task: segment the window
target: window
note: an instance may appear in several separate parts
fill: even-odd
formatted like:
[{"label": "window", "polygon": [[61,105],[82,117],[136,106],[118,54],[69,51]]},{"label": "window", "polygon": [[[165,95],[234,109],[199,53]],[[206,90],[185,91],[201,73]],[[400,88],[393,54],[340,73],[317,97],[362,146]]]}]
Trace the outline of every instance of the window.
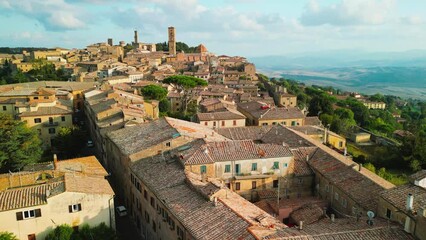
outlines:
[{"label": "window", "polygon": [[336,191],[335,196],[335,200],[339,200],[339,195]]},{"label": "window", "polygon": [[269,124],[267,123],[262,123],[262,126],[267,126]]},{"label": "window", "polygon": [[62,116],[61,118],[61,122],[62,120],[63,122],[66,120],[65,116]]},{"label": "window", "polygon": [[273,121],[272,125],[276,125],[278,123],[274,122]]},{"label": "window", "polygon": [[204,121],[204,125],[207,126],[208,124],[207,120],[205,123]]},{"label": "window", "polygon": [[240,190],[240,182],[236,182],[235,185],[235,190]]},{"label": "window", "polygon": [[180,240],[184,239],[184,232],[178,225],[177,227],[177,231],[178,239],[180,239]]},{"label": "window", "polygon": [[27,210],[22,212],[18,212],[16,213],[16,217],[18,221],[28,219],[34,218],[41,217],[41,209],[34,209],[32,210]]},{"label": "window", "polygon": [[279,184],[278,180],[273,180],[273,188],[278,188],[278,182]]},{"label": "window", "polygon": [[273,169],[279,169],[279,162],[274,162],[273,167]]},{"label": "window", "polygon": [[144,198],[147,199],[148,199],[148,195],[146,190],[144,190]]},{"label": "window", "polygon": [[291,126],[296,126],[297,124],[297,122],[296,121],[292,121],[291,124]]},{"label": "window", "polygon": [[48,129],[49,133],[50,134],[55,134],[56,131],[55,128],[50,128]]},{"label": "window", "polygon": [[36,100],[40,98],[39,97],[35,97],[32,99]]},{"label": "window", "polygon": [[169,226],[171,230],[174,230],[175,228],[175,224],[174,219],[173,221],[170,217],[169,222]]},{"label": "window", "polygon": [[28,240],[36,240],[36,235],[34,234],[29,234],[28,236]]},{"label": "window", "polygon": [[257,171],[257,163],[252,163],[252,166],[251,171]]},{"label": "window", "polygon": [[288,167],[288,163],[284,163],[283,166],[284,167]]},{"label": "window", "polygon": [[206,166],[204,165],[203,164],[200,168],[200,172],[202,173],[206,173]]},{"label": "window", "polygon": [[343,142],[341,141],[339,141],[339,147],[342,148],[343,146]]},{"label": "window", "polygon": [[150,199],[150,202],[151,206],[155,208],[155,200],[152,196]]},{"label": "window", "polygon": [[230,171],[230,165],[225,165],[225,173],[229,173]]},{"label": "window", "polygon": [[222,123],[222,126],[225,126],[225,121],[220,122]]},{"label": "window", "polygon": [[302,184],[303,183],[303,179],[301,178],[299,178],[298,181],[299,184]]},{"label": "window", "polygon": [[53,124],[53,118],[51,117],[49,117],[49,124]]},{"label": "window", "polygon": [[45,99],[49,99],[49,97],[47,96],[42,97]]},{"label": "window", "polygon": [[391,219],[392,215],[392,211],[389,209],[387,209],[386,212],[386,217],[389,219]]},{"label": "window", "polygon": [[347,200],[344,198],[342,198],[342,206],[346,208],[347,206]]},{"label": "window", "polygon": [[155,233],[156,231],[156,223],[153,218],[152,223],[152,228]]},{"label": "window", "polygon": [[233,120],[233,126],[236,126],[237,125],[237,121],[235,120]]},{"label": "window", "polygon": [[256,181],[252,181],[252,189],[256,189],[257,182]]},{"label": "window", "polygon": [[34,118],[34,123],[41,123],[41,118]]},{"label": "window", "polygon": [[325,188],[326,192],[329,192],[329,185],[326,185]]},{"label": "window", "polygon": [[76,204],[72,205],[69,205],[69,213],[71,213],[81,211],[82,207],[81,209],[81,204]]},{"label": "window", "polygon": [[148,224],[150,221],[150,217],[147,211],[145,211],[145,219]]},{"label": "window", "polygon": [[6,111],[7,109],[7,107],[5,106],[3,106],[3,111]]},{"label": "window", "polygon": [[236,174],[239,174],[241,170],[240,168],[240,164],[235,164],[235,170]]},{"label": "window", "polygon": [[167,147],[171,147],[171,142],[167,142],[166,145]]},{"label": "window", "polygon": [[282,125],[286,125],[286,122],[284,121],[283,120]]},{"label": "window", "polygon": [[213,126],[215,127],[216,126],[216,122],[213,122]]}]

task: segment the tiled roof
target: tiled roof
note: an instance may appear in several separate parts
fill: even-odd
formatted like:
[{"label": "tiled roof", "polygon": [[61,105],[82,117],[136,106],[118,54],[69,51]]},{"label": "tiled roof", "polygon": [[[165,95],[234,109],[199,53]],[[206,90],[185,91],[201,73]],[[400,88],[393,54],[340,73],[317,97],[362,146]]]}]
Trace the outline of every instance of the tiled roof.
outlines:
[{"label": "tiled roof", "polygon": [[166,121],[174,128],[180,133],[180,135],[189,137],[194,139],[199,138],[203,138],[207,141],[222,141],[229,140],[211,129],[203,125],[178,119],[167,117],[165,117]]},{"label": "tiled roof", "polygon": [[291,157],[292,154],[289,148],[281,145],[269,144],[256,144],[250,140],[236,140],[234,141],[210,142],[201,147],[191,156],[185,159],[185,164],[191,165],[192,164],[204,164],[223,161],[231,161],[252,159],[267,158],[287,157]]},{"label": "tiled roof", "polygon": [[225,128],[219,128],[215,131],[227,138],[233,140],[260,140],[266,132],[267,133],[271,128],[271,126],[249,126],[245,127]]},{"label": "tiled roof", "polygon": [[294,156],[294,167],[293,171],[296,176],[301,176],[312,175],[314,174],[311,168],[309,167],[307,157],[310,158],[316,150],[318,148],[314,147],[300,147],[302,148],[293,149],[291,150]]},{"label": "tiled roof", "polygon": [[57,182],[26,187],[19,188],[6,190],[4,191],[0,191],[0,211],[5,211],[9,210],[29,207],[47,204],[47,197],[46,193],[48,189],[50,191],[57,188],[59,192],[64,192],[64,184],[61,180],[61,182]]},{"label": "tiled roof", "polygon": [[308,204],[294,211],[290,214],[290,218],[297,224],[301,221],[303,221],[303,224],[310,224],[314,222],[319,220],[320,218],[324,216],[324,212],[322,208],[320,206],[313,204]]},{"label": "tiled roof", "polygon": [[155,121],[145,123],[135,126],[128,127],[111,132],[107,134],[110,138],[122,152],[123,154],[130,155],[156,145],[169,139],[170,139],[180,133],[168,123],[164,117]]},{"label": "tiled roof", "polygon": [[38,111],[26,112],[24,112],[20,114],[20,117],[34,116],[53,115],[59,115],[72,114],[72,111],[68,109],[65,107],[53,106],[55,107],[40,107],[36,110]]},{"label": "tiled roof", "polygon": [[288,228],[280,230],[276,234],[269,236],[263,239],[300,240],[324,240],[328,239],[339,240],[387,240],[391,239],[406,240],[414,240],[414,238],[400,227],[389,223],[385,220],[376,218],[373,226],[367,225],[365,217],[356,222],[356,219],[337,219],[337,217],[333,223],[329,218],[324,218],[312,224],[304,225],[302,231],[295,228]]},{"label": "tiled roof", "polygon": [[409,179],[413,182],[417,180],[419,181],[425,178],[426,178],[426,170],[424,169],[422,170],[421,170],[409,176]]},{"label": "tiled roof", "polygon": [[324,134],[324,131],[320,128],[313,126],[304,124],[306,125],[304,126],[294,126],[290,127],[290,128],[302,133],[306,134],[307,135],[320,135]]},{"label": "tiled roof", "polygon": [[197,113],[197,118],[201,121],[205,121],[224,120],[244,119],[246,118],[244,115],[229,111],[225,111],[221,112],[203,113]]},{"label": "tiled roof", "polygon": [[116,104],[116,100],[114,99],[108,99],[98,102],[97,103],[92,105],[91,108],[94,113],[100,113],[107,110],[112,108],[112,106]]},{"label": "tiled roof", "polygon": [[297,108],[292,107],[284,108],[272,107],[264,109],[261,108],[264,104],[259,101],[251,101],[253,102],[239,103],[238,105],[238,109],[241,109],[249,113],[255,118],[261,120],[269,120],[292,119],[296,119],[305,118],[304,114]]},{"label": "tiled roof", "polygon": [[109,183],[104,176],[99,176],[83,174],[75,173],[65,173],[65,190],[68,192],[75,192],[93,194],[98,194],[115,195]]},{"label": "tiled roof", "polygon": [[321,123],[320,119],[316,116],[312,116],[310,117],[306,117],[305,119],[305,123],[303,124],[307,125],[320,126],[321,124]]},{"label": "tiled roof", "polygon": [[134,174],[145,183],[151,191],[153,191],[158,199],[162,199],[164,204],[171,212],[184,226],[187,231],[196,239],[255,239],[246,229],[251,225],[219,201],[216,206],[206,199],[192,188],[185,183],[185,176],[183,168],[176,162],[166,163],[160,155],[155,157],[145,159],[132,163],[131,168]]},{"label": "tiled roof", "polygon": [[305,138],[300,136],[294,132],[283,126],[279,125],[274,125],[266,134],[265,133],[261,139],[262,142],[267,143],[283,144],[283,143],[287,145],[291,148],[306,147],[310,147],[315,146],[315,145]]},{"label": "tiled roof", "polygon": [[83,173],[93,175],[105,176],[109,174],[107,172],[100,163],[95,156],[89,156],[87,157],[77,158],[65,160],[61,160],[57,161],[56,166],[56,170],[63,172],[76,173]]},{"label": "tiled roof", "polygon": [[420,208],[426,206],[426,189],[415,185],[411,183],[403,185],[384,191],[381,195],[383,199],[390,203],[400,211],[407,213],[406,206],[406,202],[408,194],[413,194],[413,211],[420,213]]}]

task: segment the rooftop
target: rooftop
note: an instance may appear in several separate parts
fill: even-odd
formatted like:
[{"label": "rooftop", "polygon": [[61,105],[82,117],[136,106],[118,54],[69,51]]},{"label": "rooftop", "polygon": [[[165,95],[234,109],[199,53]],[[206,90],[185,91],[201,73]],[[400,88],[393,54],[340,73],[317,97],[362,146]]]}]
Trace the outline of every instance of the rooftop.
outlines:
[{"label": "rooftop", "polygon": [[219,128],[215,131],[227,138],[233,140],[260,140],[263,136],[265,134],[271,129],[271,126],[249,126],[245,127],[225,128]]},{"label": "rooftop", "polygon": [[67,108],[68,107],[62,106],[55,106],[53,107],[38,107],[37,111],[25,112],[22,113],[18,116],[23,117],[35,116],[52,115],[61,115],[72,114],[72,111]]},{"label": "rooftop", "polygon": [[413,194],[413,211],[421,214],[420,207],[426,207],[426,189],[415,185],[411,183],[407,184],[403,185],[384,191],[381,195],[383,199],[390,203],[399,210],[405,213],[409,213],[406,209],[406,203],[408,194]]},{"label": "rooftop", "polygon": [[224,111],[222,112],[203,113],[197,113],[197,118],[201,121],[205,121],[224,120],[245,119],[246,119],[246,117],[240,113],[239,113],[232,111]]},{"label": "rooftop", "polygon": [[250,101],[252,102],[239,103],[237,108],[247,112],[251,114],[254,118],[258,119],[267,120],[293,119],[305,118],[304,114],[297,108],[293,107],[267,107],[263,108],[261,107],[267,105],[258,101]]}]

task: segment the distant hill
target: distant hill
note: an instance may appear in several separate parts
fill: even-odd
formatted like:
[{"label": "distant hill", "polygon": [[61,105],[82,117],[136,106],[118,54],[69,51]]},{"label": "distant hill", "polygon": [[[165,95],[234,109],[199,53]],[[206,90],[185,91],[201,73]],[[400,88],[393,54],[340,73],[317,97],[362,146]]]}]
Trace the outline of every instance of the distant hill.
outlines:
[{"label": "distant hill", "polygon": [[4,47],[0,47],[0,53],[9,54],[19,54],[23,52],[21,51],[25,51],[24,50],[28,52],[34,51],[38,51],[40,50],[44,51],[48,50],[48,48],[44,48],[28,47],[18,47],[14,48]]},{"label": "distant hill", "polygon": [[348,51],[337,51],[333,52],[316,53],[289,57],[280,56],[258,57],[249,59],[256,64],[259,71],[271,77],[283,77],[301,81],[310,84],[330,86],[336,87],[343,90],[360,92],[368,94],[380,93],[393,95],[410,98],[426,99],[426,51],[413,51],[398,53],[368,53]]}]

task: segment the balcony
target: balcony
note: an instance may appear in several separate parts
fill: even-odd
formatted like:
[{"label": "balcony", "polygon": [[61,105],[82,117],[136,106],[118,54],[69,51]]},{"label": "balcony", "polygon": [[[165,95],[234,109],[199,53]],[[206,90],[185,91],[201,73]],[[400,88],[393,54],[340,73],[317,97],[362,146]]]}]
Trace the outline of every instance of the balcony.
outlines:
[{"label": "balcony", "polygon": [[47,123],[43,123],[42,126],[45,127],[54,127],[59,125],[59,122],[45,122]]}]

